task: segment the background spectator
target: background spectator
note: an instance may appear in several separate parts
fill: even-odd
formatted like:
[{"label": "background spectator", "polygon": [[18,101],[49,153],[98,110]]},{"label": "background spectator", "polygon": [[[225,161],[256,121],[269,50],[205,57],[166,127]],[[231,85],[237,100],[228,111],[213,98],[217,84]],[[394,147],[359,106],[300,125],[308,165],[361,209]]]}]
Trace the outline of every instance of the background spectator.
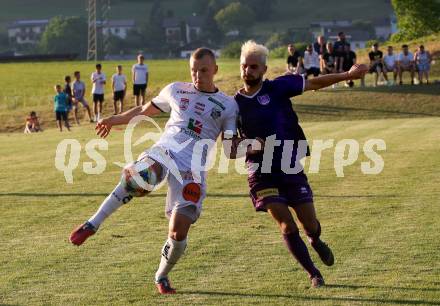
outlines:
[{"label": "background spectator", "polygon": [[73,92],[73,101],[74,117],[77,124],[79,125],[78,112],[78,107],[80,102],[87,111],[88,117],[90,122],[93,122],[91,114],[91,111],[87,101],[86,101],[84,97],[85,97],[86,88],[85,83],[80,80],[81,76],[79,71],[75,71],[74,73],[75,81],[74,81],[72,86]]},{"label": "background spectator", "polygon": [[403,72],[407,71],[410,72],[411,79],[411,83],[413,86],[414,82],[415,68],[414,60],[414,56],[408,49],[408,44],[407,46],[406,44],[402,46],[402,51],[399,55],[398,58],[398,67],[399,81],[399,85],[403,84],[402,78],[403,74]]},{"label": "background spectator", "polygon": [[321,73],[323,74],[327,74],[334,73],[335,71],[335,54],[332,42],[328,42],[324,53],[320,62],[321,64]]},{"label": "background spectator", "polygon": [[396,84],[397,78],[398,69],[397,64],[397,58],[395,54],[393,52],[393,48],[392,46],[388,46],[387,53],[384,57],[383,60],[384,66],[384,70],[383,72],[386,77],[388,72],[393,72],[393,84]]},{"label": "background spectator", "polygon": [[55,88],[56,94],[54,98],[54,109],[56,117],[57,125],[61,132],[62,130],[62,122],[60,121],[64,121],[65,126],[70,132],[70,127],[67,116],[68,108],[68,97],[66,93],[64,93],[60,85],[56,85]]},{"label": "background spectator", "polygon": [[26,119],[24,133],[31,133],[38,132],[42,132],[42,130],[40,126],[39,118],[37,116],[35,111],[32,111]]},{"label": "background spectator", "polygon": [[308,45],[304,53],[304,57],[303,62],[305,70],[306,78],[310,75],[312,75],[315,77],[319,76],[320,70],[320,62],[318,53],[314,51],[312,45]]},{"label": "background spectator", "polygon": [[432,59],[432,58],[429,52],[425,50],[424,46],[420,45],[416,53],[415,54],[414,60],[417,67],[419,79],[419,84],[423,84],[423,77],[425,77],[426,83],[429,84],[429,76],[430,66]]},{"label": "background spectator", "polygon": [[302,61],[301,54],[298,52],[293,44],[289,44],[288,47],[288,54],[289,54],[287,58],[287,71],[293,74],[299,74],[303,73],[302,65]]},{"label": "background spectator", "polygon": [[[117,73],[113,74],[112,79],[112,89],[113,93],[114,109],[114,113],[115,115],[123,112],[123,106],[127,83],[126,81],[126,77],[122,72],[122,67],[123,66],[119,65],[116,67]],[[119,111],[117,105],[118,101],[120,101],[120,104]]]},{"label": "background spectator", "polygon": [[91,80],[93,84],[92,90],[94,106],[94,119],[96,122],[100,120],[100,118],[102,111],[102,105],[104,101],[104,86],[106,83],[106,77],[104,73],[102,72],[102,68],[101,64],[97,64],[96,67],[96,71],[92,73],[91,78]]},{"label": "background spectator", "polygon": [[387,76],[383,71],[383,52],[379,50],[379,45],[378,43],[374,43],[372,47],[372,49],[369,53],[370,67],[369,72],[375,74],[375,77],[374,86],[378,86],[378,81],[380,74],[383,74],[384,78],[388,83],[388,79]]}]

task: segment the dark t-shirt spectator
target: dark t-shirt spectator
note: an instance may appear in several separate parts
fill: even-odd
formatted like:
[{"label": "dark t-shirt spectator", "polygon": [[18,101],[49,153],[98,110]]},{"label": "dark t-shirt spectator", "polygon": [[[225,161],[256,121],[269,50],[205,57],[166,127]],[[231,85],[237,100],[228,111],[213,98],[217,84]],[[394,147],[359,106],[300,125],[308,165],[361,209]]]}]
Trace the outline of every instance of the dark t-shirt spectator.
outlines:
[{"label": "dark t-shirt spectator", "polygon": [[[337,57],[344,56],[343,51],[344,50],[346,45],[350,45],[349,44],[346,40],[339,40],[334,43],[333,47],[335,51],[335,56]],[[343,52],[338,51],[340,48],[342,51]]]},{"label": "dark t-shirt spectator", "polygon": [[377,51],[373,51],[369,52],[369,59],[372,61],[376,61],[383,58],[383,52],[378,50]]},{"label": "dark t-shirt spectator", "polygon": [[348,51],[350,52],[346,52],[344,57],[343,70],[345,71],[349,71],[350,69],[354,64],[356,57],[356,53],[352,51]]},{"label": "dark t-shirt spectator", "polygon": [[287,59],[287,64],[289,64],[293,67],[296,68],[298,64],[299,59],[301,56],[299,52],[297,51],[295,51],[293,55],[289,55]]},{"label": "dark t-shirt spectator", "polygon": [[326,46],[324,43],[322,46],[317,42],[316,41],[313,45],[313,48],[317,54],[321,55],[325,52],[326,48]]},{"label": "dark t-shirt spectator", "polygon": [[67,100],[68,106],[68,110],[69,112],[71,108],[72,110],[72,98],[73,94],[72,89],[69,83],[66,83],[63,92],[67,95],[68,101]]},{"label": "dark t-shirt spectator", "polygon": [[329,53],[330,52],[325,52],[323,56],[323,60],[324,60],[328,68],[334,68],[335,64],[335,52]]}]

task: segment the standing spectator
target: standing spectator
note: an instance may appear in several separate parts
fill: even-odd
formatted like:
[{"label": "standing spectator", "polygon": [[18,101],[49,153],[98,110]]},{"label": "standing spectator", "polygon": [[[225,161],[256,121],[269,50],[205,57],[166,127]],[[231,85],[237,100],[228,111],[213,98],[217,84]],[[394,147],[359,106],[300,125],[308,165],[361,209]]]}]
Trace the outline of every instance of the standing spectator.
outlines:
[{"label": "standing spectator", "polygon": [[375,73],[375,81],[374,86],[376,87],[378,84],[378,80],[381,73],[382,73],[386,81],[388,82],[388,80],[387,75],[382,71],[384,71],[383,66],[383,52],[379,50],[379,45],[378,43],[374,43],[372,47],[372,51],[369,53],[370,65],[369,72],[371,73]]},{"label": "standing spectator", "polygon": [[306,78],[310,75],[312,75],[315,77],[319,76],[320,70],[320,62],[318,53],[313,50],[312,44],[308,45],[304,53],[304,58],[303,62],[305,70]]},{"label": "standing spectator", "polygon": [[387,52],[387,56],[386,54],[383,59],[384,67],[384,76],[387,76],[388,71],[389,72],[393,72],[393,84],[396,84],[397,80],[398,67],[397,66],[397,59],[394,53],[393,52],[393,48],[392,46],[388,46]]},{"label": "standing spectator", "polygon": [[57,93],[54,98],[54,109],[56,117],[57,125],[61,132],[62,130],[62,121],[64,121],[65,126],[70,132],[70,128],[67,116],[68,108],[68,98],[67,94],[63,92],[62,88],[60,85],[56,85],[55,88],[56,93]]},{"label": "standing spectator", "polygon": [[326,74],[335,73],[335,54],[334,50],[333,45],[331,42],[327,42],[326,48],[323,55],[322,56],[322,60],[320,61],[321,65],[321,74]]},{"label": "standing spectator", "polygon": [[317,54],[322,55],[325,53],[326,49],[326,42],[324,36],[321,35],[317,37],[317,41],[313,44],[313,48]]},{"label": "standing spectator", "polygon": [[94,122],[91,115],[91,111],[87,101],[86,101],[84,97],[85,97],[86,88],[85,83],[80,80],[81,76],[79,71],[75,71],[74,73],[75,81],[74,81],[72,86],[73,92],[73,102],[74,116],[75,120],[78,125],[80,124],[78,117],[78,107],[80,102],[87,111],[88,117],[90,122]]},{"label": "standing spectator", "polygon": [[343,63],[345,55],[345,47],[348,43],[344,32],[339,32],[338,35],[338,40],[334,43],[335,57],[335,62],[336,72],[343,72],[344,70],[344,63]]},{"label": "standing spectator", "polygon": [[[345,44],[344,49],[343,67],[343,71],[346,72],[350,71],[351,67],[356,64],[357,59],[356,54],[355,52],[351,50],[351,48],[350,44]],[[347,80],[345,86],[349,87],[353,87],[355,83],[351,80]],[[361,81],[362,87],[364,83],[364,79],[362,76]]]},{"label": "standing spectator", "polygon": [[289,54],[287,60],[287,72],[291,73],[292,74],[300,74],[303,72],[302,65],[302,61],[301,54],[298,52],[293,44],[289,44],[288,47],[288,52]]},{"label": "standing spectator", "polygon": [[104,86],[106,83],[106,77],[104,73],[102,72],[102,68],[101,64],[97,64],[96,67],[96,71],[92,73],[91,78],[91,80],[93,84],[92,90],[94,106],[94,121],[99,121],[101,117],[102,109],[102,105],[104,101]]},{"label": "standing spectator", "polygon": [[408,49],[408,44],[407,46],[406,44],[402,46],[402,51],[399,55],[398,58],[398,67],[399,81],[399,85],[403,84],[402,78],[403,74],[403,72],[407,71],[410,72],[411,78],[411,82],[412,86],[414,84],[415,66],[414,60],[414,56]]},{"label": "standing spectator", "polygon": [[145,105],[145,95],[148,82],[148,66],[144,62],[144,56],[140,54],[137,59],[137,64],[133,65],[132,70],[133,90],[133,94],[135,98],[135,102],[136,106]]},{"label": "standing spectator", "polygon": [[429,84],[429,76],[430,66],[432,59],[432,58],[429,52],[425,50],[424,46],[420,45],[417,52],[415,54],[414,60],[417,67],[419,79],[419,84],[423,84],[423,76],[425,77],[426,83],[427,84]]},{"label": "standing spectator", "polygon": [[[122,72],[122,66],[118,64],[117,69],[117,73],[113,74],[112,79],[112,89],[113,93],[114,109],[114,115],[116,115],[123,112],[123,106],[127,83],[126,81],[126,77]],[[118,112],[117,102],[120,101],[120,107]]]},{"label": "standing spectator", "polygon": [[26,119],[24,133],[31,133],[38,132],[42,132],[42,130],[40,126],[39,118],[37,116],[35,111],[32,111]]},{"label": "standing spectator", "polygon": [[73,106],[72,99],[72,94],[71,81],[71,77],[68,75],[66,75],[64,81],[65,79],[65,85],[63,90],[66,94],[68,97],[68,112],[70,112],[71,111]]}]

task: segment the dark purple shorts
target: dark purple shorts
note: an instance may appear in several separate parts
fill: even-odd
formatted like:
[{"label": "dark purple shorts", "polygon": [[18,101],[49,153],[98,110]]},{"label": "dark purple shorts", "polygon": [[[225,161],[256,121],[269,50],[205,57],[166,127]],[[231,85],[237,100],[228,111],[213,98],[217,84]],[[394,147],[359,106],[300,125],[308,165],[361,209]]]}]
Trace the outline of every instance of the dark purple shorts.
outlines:
[{"label": "dark purple shorts", "polygon": [[291,175],[293,174],[275,173],[277,174],[270,173],[266,174],[256,173],[248,177],[251,198],[256,211],[267,211],[266,206],[269,203],[284,203],[287,205],[292,207],[299,204],[313,202],[313,194],[306,175],[302,173]]}]

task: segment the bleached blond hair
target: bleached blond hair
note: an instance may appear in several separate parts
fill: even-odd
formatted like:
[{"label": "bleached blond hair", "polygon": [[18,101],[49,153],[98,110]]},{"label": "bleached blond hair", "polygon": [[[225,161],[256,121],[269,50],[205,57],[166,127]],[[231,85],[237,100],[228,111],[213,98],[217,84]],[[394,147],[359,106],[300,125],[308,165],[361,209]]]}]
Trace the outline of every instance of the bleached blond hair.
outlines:
[{"label": "bleached blond hair", "polygon": [[263,45],[259,44],[252,40],[249,40],[242,45],[241,50],[240,62],[243,63],[245,58],[250,55],[256,55],[260,57],[263,64],[266,64],[268,55],[269,55],[269,50]]}]

